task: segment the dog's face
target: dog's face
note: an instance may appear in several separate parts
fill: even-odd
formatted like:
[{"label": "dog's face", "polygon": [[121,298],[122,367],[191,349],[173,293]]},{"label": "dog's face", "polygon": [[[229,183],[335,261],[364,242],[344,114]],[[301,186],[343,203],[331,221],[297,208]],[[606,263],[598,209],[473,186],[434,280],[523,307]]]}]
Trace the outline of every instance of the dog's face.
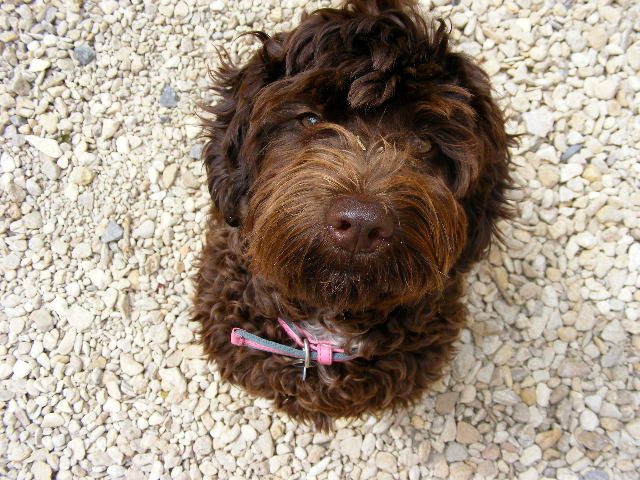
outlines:
[{"label": "dog's face", "polygon": [[364,310],[376,305],[410,303],[441,289],[453,269],[464,270],[486,250],[496,219],[505,214],[504,191],[507,185],[508,141],[501,114],[492,99],[486,75],[467,58],[449,51],[446,29],[425,23],[407,3],[396,0],[350,1],[342,10],[321,10],[306,17],[295,31],[274,37],[260,36],[264,47],[240,70],[227,63],[215,79],[223,101],[208,109],[217,119],[207,123],[210,140],[204,152],[212,197],[229,224],[242,228],[251,269],[285,297],[328,310]]}]

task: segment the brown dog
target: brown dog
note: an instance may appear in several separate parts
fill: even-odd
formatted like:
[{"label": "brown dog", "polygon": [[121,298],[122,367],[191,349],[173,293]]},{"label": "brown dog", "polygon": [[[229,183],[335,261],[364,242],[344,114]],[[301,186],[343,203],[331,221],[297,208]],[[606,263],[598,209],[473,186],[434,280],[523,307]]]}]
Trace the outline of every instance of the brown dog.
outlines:
[{"label": "brown dog", "polygon": [[509,214],[504,195],[510,184],[508,147],[512,138],[505,133],[503,117],[492,98],[487,75],[466,56],[451,52],[444,23],[431,24],[420,17],[413,2],[397,0],[350,0],[340,9],[322,9],[304,17],[297,29],[272,37],[256,32],[263,46],[243,68],[226,61],[214,78],[221,101],[205,110],[216,116],[204,125],[209,139],[203,153],[214,207],[196,281],[195,317],[200,323],[205,352],[216,362],[223,378],[244,387],[248,392],[274,400],[275,406],[297,419],[310,421],[322,429],[331,427],[331,417],[351,417],[409,404],[440,376],[454,352],[452,345],[465,323],[465,309],[460,300],[463,290],[463,273],[486,252],[497,220]]}]

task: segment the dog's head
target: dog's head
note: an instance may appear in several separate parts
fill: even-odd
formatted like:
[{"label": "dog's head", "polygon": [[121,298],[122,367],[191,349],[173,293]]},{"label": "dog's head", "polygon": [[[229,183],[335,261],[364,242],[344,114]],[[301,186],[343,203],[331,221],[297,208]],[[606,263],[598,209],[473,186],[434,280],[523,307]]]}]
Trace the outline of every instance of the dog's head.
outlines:
[{"label": "dog's head", "polygon": [[491,96],[487,75],[467,57],[450,51],[445,25],[424,22],[411,2],[398,0],[351,0],[341,9],[323,9],[306,16],[294,31],[272,37],[257,32],[263,46],[242,69],[226,61],[214,78],[221,101],[205,109],[216,117],[205,122],[209,140],[203,152],[211,195],[227,222],[243,232],[252,271],[288,298],[330,309],[366,309],[382,302],[409,303],[441,288],[451,271],[467,269],[486,250],[497,219],[506,214],[504,192],[508,186],[509,136],[505,133],[502,115]]}]

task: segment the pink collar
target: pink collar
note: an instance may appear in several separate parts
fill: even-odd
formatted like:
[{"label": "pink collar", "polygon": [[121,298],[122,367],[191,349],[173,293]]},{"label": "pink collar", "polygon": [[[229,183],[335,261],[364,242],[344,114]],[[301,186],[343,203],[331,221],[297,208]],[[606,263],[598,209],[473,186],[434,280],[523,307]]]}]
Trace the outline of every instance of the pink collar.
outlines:
[{"label": "pink collar", "polygon": [[244,346],[267,352],[293,357],[304,361],[303,380],[306,375],[306,370],[310,365],[312,359],[321,365],[330,365],[334,362],[342,362],[354,359],[358,355],[346,355],[343,348],[338,348],[334,343],[315,339],[305,330],[297,326],[292,322],[284,320],[278,317],[278,322],[284,330],[302,350],[277,343],[252,334],[239,328],[234,328],[231,333],[231,344],[238,346]]}]

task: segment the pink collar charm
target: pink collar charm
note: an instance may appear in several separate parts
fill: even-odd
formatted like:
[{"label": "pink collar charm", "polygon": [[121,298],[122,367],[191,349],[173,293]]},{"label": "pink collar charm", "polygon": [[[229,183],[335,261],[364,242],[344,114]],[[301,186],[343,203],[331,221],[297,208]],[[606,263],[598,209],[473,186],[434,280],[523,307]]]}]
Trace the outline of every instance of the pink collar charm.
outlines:
[{"label": "pink collar charm", "polygon": [[311,365],[312,360],[321,365],[330,365],[334,362],[342,362],[354,359],[358,356],[345,354],[344,349],[338,348],[334,343],[315,339],[305,330],[288,321],[278,318],[279,324],[301,349],[283,345],[247,332],[239,328],[234,328],[231,333],[231,344],[238,346],[244,346],[271,353],[283,355],[303,360],[303,367],[302,378],[306,380],[306,371]]}]

